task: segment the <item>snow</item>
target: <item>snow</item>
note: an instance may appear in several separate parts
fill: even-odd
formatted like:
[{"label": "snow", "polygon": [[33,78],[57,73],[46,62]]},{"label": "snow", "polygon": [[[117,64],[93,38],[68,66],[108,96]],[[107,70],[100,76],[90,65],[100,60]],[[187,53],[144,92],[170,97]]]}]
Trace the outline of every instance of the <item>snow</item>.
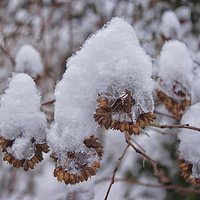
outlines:
[{"label": "snow", "polygon": [[[16,138],[25,138],[30,140],[33,138],[38,142],[43,142],[46,137],[46,118],[44,114],[40,110],[40,96],[39,96],[34,82],[31,77],[25,74],[21,73],[22,74],[14,74],[10,80],[9,87],[2,96],[0,103],[1,104],[0,111],[0,130],[1,134],[4,138],[12,140]],[[18,148],[22,142],[16,141],[17,144],[14,145]]]},{"label": "snow", "polygon": [[185,6],[180,6],[182,7],[178,7],[176,10],[176,14],[179,20],[182,21],[189,21],[191,18],[191,9],[189,7]]},{"label": "snow", "polygon": [[198,54],[195,54],[193,59],[198,63],[195,63],[194,61],[195,66],[194,64],[194,77],[192,87],[192,103],[198,103],[196,102],[200,101],[200,86],[199,88],[200,82],[200,52],[196,53]]},{"label": "snow", "polygon": [[10,12],[14,12],[18,9],[24,4],[25,0],[10,0],[8,4],[8,11]]},{"label": "snow", "polygon": [[[200,178],[200,169],[199,171],[200,163],[200,149],[198,148],[200,143],[200,136],[199,132],[192,130],[186,129],[182,129],[178,135],[178,137],[180,140],[179,150],[180,152],[180,158],[182,158],[192,164],[193,164],[193,167],[192,172],[194,176]],[[181,122],[181,124],[189,124],[190,126],[194,126],[198,127],[200,123],[199,113],[200,111],[200,102],[191,106],[188,110],[183,116]],[[198,173],[196,172],[197,170],[198,172]]]},{"label": "snow", "polygon": [[49,137],[49,141],[53,149],[53,150],[60,151],[64,148],[71,150],[83,148],[83,140],[91,135],[96,134],[96,124],[93,118],[93,114],[96,107],[96,99],[98,94],[107,90],[110,85],[119,93],[121,93],[126,89],[132,90],[136,104],[139,104],[142,110],[146,112],[152,111],[153,107],[152,98],[151,94],[153,85],[150,77],[152,69],[150,58],[145,53],[140,46],[133,28],[121,18],[113,18],[111,22],[110,22],[99,31],[88,39],[80,50],[67,61],[67,69],[62,79],[56,86],[55,95],[56,100],[55,105],[55,123],[50,132]]},{"label": "snow", "polygon": [[34,147],[30,140],[30,138],[24,137],[18,137],[20,138],[16,138],[13,143],[12,147],[9,150],[8,148],[8,152],[12,154],[15,158],[20,160],[24,159],[28,159],[32,156],[34,151]]},{"label": "snow", "polygon": [[173,11],[168,10],[167,12],[166,10],[162,16],[160,28],[161,35],[162,33],[164,37],[168,39],[180,39],[181,37],[181,27],[177,17]]},{"label": "snow", "polygon": [[16,61],[16,72],[20,72],[29,74],[32,78],[37,78],[38,75],[42,75],[44,68],[42,61],[42,59],[40,53],[30,45],[22,45],[17,53],[15,61]]},{"label": "snow", "polygon": [[17,23],[22,25],[27,23],[29,18],[29,12],[28,14],[27,10],[23,9],[20,9],[20,11],[19,9],[15,15],[15,19]]},{"label": "snow", "polygon": [[190,96],[192,82],[193,80],[193,62],[189,52],[185,44],[175,40],[171,40],[173,41],[166,42],[163,47],[161,53],[159,60],[159,64],[160,70],[158,75],[160,79],[164,80],[163,81],[159,83],[159,89],[166,93],[169,96],[177,100],[179,100],[174,93],[173,88],[174,82],[178,82],[182,88],[175,88],[176,92],[185,88],[186,92],[189,93],[188,96]]},{"label": "snow", "polygon": [[73,168],[75,161],[68,159],[62,155],[67,152],[86,152],[87,163],[91,163],[98,160],[97,155],[93,151],[86,148],[83,141],[90,136],[96,134],[97,130],[97,125],[93,117],[96,107],[96,100],[98,93],[105,92],[110,87],[112,87],[114,92],[122,93],[126,88],[133,92],[133,97],[137,103],[144,112],[151,112],[153,108],[152,94],[151,96],[153,86],[151,78],[151,72],[152,68],[150,59],[145,53],[140,46],[133,28],[126,22],[123,19],[115,18],[99,31],[88,39],[80,50],[67,61],[67,69],[61,81],[56,85],[55,94],[55,122],[52,126],[48,136],[48,141],[53,151],[59,159],[58,158],[58,163],[63,167],[72,173],[76,174],[78,173],[77,169]]},{"label": "snow", "polygon": [[[63,73],[64,68],[63,64],[68,56],[75,52],[83,43],[88,35],[94,32],[113,16],[124,16],[127,22],[134,26],[139,40],[142,47],[151,55],[153,59],[157,57],[163,44],[160,37],[160,23],[162,14],[168,9],[173,10],[181,24],[181,28],[177,30],[178,25],[175,29],[179,34],[182,42],[186,44],[187,48],[195,54],[199,51],[199,25],[197,15],[199,13],[198,6],[191,1],[179,1],[179,5],[175,1],[135,0],[127,1],[109,0],[111,1],[101,0],[71,1],[67,0],[63,6],[56,5],[57,0],[30,1],[20,0],[11,0],[7,1],[1,1],[0,15],[2,26],[0,43],[14,59],[22,44],[32,44],[41,54],[45,69],[43,76],[37,79],[37,87],[39,87],[43,102],[47,102],[53,99],[54,88],[55,84]],[[52,174],[55,166],[54,162],[50,160],[49,155],[45,155],[45,160],[33,170],[29,173],[25,172],[21,169],[16,170],[1,159],[0,163],[0,200],[6,200],[27,199],[38,200],[48,199],[57,200],[63,200],[69,198],[70,194],[77,193],[90,200],[78,186],[82,186],[89,181],[79,184],[74,189],[63,183],[59,183]],[[176,149],[178,141],[176,138],[176,134],[179,129],[154,129],[149,131],[145,128],[149,136],[142,133],[138,136],[133,138],[159,165],[159,170],[164,165],[172,184],[177,184],[181,186],[184,182],[176,179],[173,172],[178,170]],[[104,130],[102,134],[97,133],[104,145],[104,156],[97,174],[92,180],[98,178],[97,182],[103,179],[111,176],[116,164],[126,145],[124,135],[117,131],[108,131]],[[169,190],[171,191],[143,187],[135,184],[128,184],[124,182],[118,182],[116,181],[112,188],[108,199],[163,199],[173,195],[184,196],[180,192]],[[145,161],[145,166],[142,166],[142,157],[136,153],[130,148],[125,157],[116,175],[117,178],[127,178],[127,173],[133,175],[133,180],[154,183],[153,176],[153,170],[148,168],[149,164]],[[62,134],[57,134],[58,129],[68,133],[74,128],[58,125],[58,119],[52,137],[52,143],[59,143],[53,147],[64,155],[67,140],[68,149],[77,149],[79,144],[81,149],[85,151],[85,146],[82,146],[82,137],[79,143],[77,135],[72,132],[69,138],[63,139]],[[0,56],[0,94],[2,94],[8,86],[9,80],[15,68],[10,61],[8,56],[1,51]],[[6,149],[18,159],[27,158],[31,155],[31,150],[26,151],[27,148],[32,148],[30,141],[27,137],[17,137],[14,142],[11,149]],[[200,67],[194,63],[194,78],[192,82],[192,104],[200,101]],[[72,66],[73,69],[77,69],[77,77],[81,77],[80,80],[65,82],[73,88],[80,84],[82,89],[88,96],[88,92],[83,85],[86,83],[80,68]],[[109,186],[110,181],[98,183],[95,191],[96,195],[95,199],[103,199]],[[96,86],[95,78],[91,77],[91,72],[92,67],[96,73],[94,77],[99,76],[99,71],[90,58],[91,67],[86,70],[84,64],[83,68],[90,73],[86,79],[87,83],[91,79],[90,83],[95,84],[94,88],[98,88],[96,94],[104,90]],[[176,124],[177,122],[173,119],[157,115],[156,123],[163,124]],[[67,88],[65,93],[72,102],[72,109],[77,106],[76,100],[80,92],[68,92]],[[48,121],[51,122],[54,116],[54,105],[48,104],[41,108],[50,116]],[[154,98],[155,110],[164,113],[171,115],[162,104],[162,109],[158,107],[156,98]],[[174,20],[168,20],[168,25],[163,29],[171,30],[171,23],[174,27]],[[159,73],[159,67],[153,71],[156,78]],[[174,71],[172,66],[171,69],[169,77],[174,76]],[[100,47],[100,55],[107,50]],[[180,67],[175,68],[181,73],[183,62]],[[87,119],[84,125],[91,129]],[[73,124],[79,126],[78,118]],[[122,28],[120,32],[125,33],[127,29]],[[94,100],[92,106],[96,108],[96,100]],[[69,100],[67,100],[62,106],[67,106]],[[113,39],[109,37],[104,43],[106,48],[107,40]],[[96,124],[94,124],[94,135],[96,132]],[[143,179],[144,173],[149,175]],[[106,81],[111,79],[108,74]],[[171,57],[166,61],[166,63],[170,62]],[[3,154],[1,151],[0,156],[2,159]],[[72,110],[68,115],[73,115]],[[121,43],[122,48],[127,49]],[[112,59],[113,55],[107,57]],[[65,117],[62,124],[65,124]],[[130,56],[134,57],[134,52]],[[96,57],[95,52],[92,57]],[[158,67],[157,62],[154,67]],[[83,107],[87,103],[82,103]],[[89,191],[91,186],[87,186]],[[177,8],[180,5],[186,5]],[[79,196],[75,198],[83,198]]]}]

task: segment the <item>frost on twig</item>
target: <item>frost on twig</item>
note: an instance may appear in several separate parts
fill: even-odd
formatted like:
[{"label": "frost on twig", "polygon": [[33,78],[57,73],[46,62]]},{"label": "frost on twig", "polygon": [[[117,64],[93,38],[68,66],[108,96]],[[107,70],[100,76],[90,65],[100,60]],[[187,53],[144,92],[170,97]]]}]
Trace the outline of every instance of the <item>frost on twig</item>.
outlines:
[{"label": "frost on twig", "polygon": [[42,152],[47,152],[49,147],[45,144],[46,138],[46,129],[47,127],[45,114],[40,111],[40,96],[39,96],[34,82],[31,77],[25,74],[14,74],[10,81],[9,87],[1,97],[0,118],[0,143],[2,146],[4,153],[5,151],[4,159],[17,168],[22,167],[25,169],[23,170],[33,169],[36,164],[42,160]]},{"label": "frost on twig", "polygon": [[[199,187],[200,185],[200,158],[199,160],[200,154],[199,146],[200,140],[200,136],[199,132],[195,131],[196,130],[182,129],[178,135],[178,136],[180,140],[179,151],[179,165],[182,171],[182,175],[186,180],[188,182],[194,185]],[[193,126],[199,126],[200,122],[199,116],[200,108],[200,103],[195,103],[197,104],[192,105],[189,109],[183,116],[181,121],[182,123],[186,123],[186,122]]]},{"label": "frost on twig", "polygon": [[192,67],[193,63],[189,53],[186,46],[182,43],[178,41],[170,41],[165,44],[163,48],[160,56],[159,63],[160,68],[158,81],[157,84],[157,94],[160,101],[164,103],[167,109],[172,113],[175,118],[179,120],[187,107],[191,105],[191,88],[193,76]]},{"label": "frost on twig", "polygon": [[41,55],[40,54],[36,49],[29,45],[23,45],[19,50],[17,53],[15,61],[16,63],[16,72],[25,73],[26,73],[31,76],[31,77],[35,79],[36,78],[42,75],[44,68],[42,61]]}]

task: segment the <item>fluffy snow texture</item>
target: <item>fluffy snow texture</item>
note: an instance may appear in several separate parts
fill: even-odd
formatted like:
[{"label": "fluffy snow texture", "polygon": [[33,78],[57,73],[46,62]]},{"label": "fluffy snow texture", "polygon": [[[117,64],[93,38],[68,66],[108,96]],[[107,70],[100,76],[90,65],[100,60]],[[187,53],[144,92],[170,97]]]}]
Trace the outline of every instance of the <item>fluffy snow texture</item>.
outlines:
[{"label": "fluffy snow texture", "polygon": [[93,114],[96,108],[96,100],[98,93],[105,92],[108,88],[109,85],[120,94],[126,89],[128,89],[134,94],[134,98],[143,111],[148,112],[153,109],[152,94],[151,96],[153,84],[151,78],[152,66],[150,58],[148,57],[140,46],[136,36],[135,32],[131,26],[121,18],[113,18],[111,22],[110,22],[99,31],[88,39],[83,46],[82,49],[69,59],[67,63],[67,69],[63,76],[62,80],[56,85],[55,96],[56,100],[55,105],[55,123],[50,132],[49,141],[54,151],[62,151],[63,148],[74,150],[81,149],[83,144],[83,139],[91,135],[96,133],[96,124],[93,118]]},{"label": "fluffy snow texture", "polygon": [[[194,176],[200,178],[200,151],[199,147],[200,141],[200,136],[199,132],[192,130],[186,129],[182,129],[178,135],[178,136],[180,140],[180,144],[179,149],[180,153],[180,157],[184,159],[190,163],[193,164],[192,173]],[[200,121],[199,115],[200,111],[200,103],[195,103],[197,104],[192,105],[189,109],[183,116],[181,122],[181,124],[185,124],[186,123],[192,125],[190,126],[194,126],[199,127]]]},{"label": "fluffy snow texture", "polygon": [[191,9],[187,6],[180,6],[182,7],[178,7],[176,10],[176,14],[179,20],[184,23],[185,22],[186,22],[190,21],[191,17]]},{"label": "fluffy snow texture", "polygon": [[31,46],[29,45],[23,45],[19,50],[16,56],[16,60],[15,58],[16,64],[16,72],[20,72],[29,74],[32,78],[37,78],[37,76],[42,74],[43,72],[44,67],[43,65],[41,56],[39,52]]},{"label": "fluffy snow texture", "polygon": [[[193,78],[193,62],[188,50],[184,43],[174,40],[175,41],[171,40],[173,41],[166,42],[163,47],[161,53],[159,61],[159,65],[160,69],[158,76],[163,80],[160,84],[159,86],[162,91],[163,91],[169,96],[176,99],[173,90],[178,91],[183,89],[184,88],[188,92],[190,92]],[[178,82],[183,88],[179,88],[177,84],[177,88],[173,88],[174,82]]]},{"label": "fluffy snow texture", "polygon": [[[25,74],[21,73],[22,74],[14,74],[10,81],[9,88],[6,90],[4,95],[2,95],[0,103],[1,103],[0,112],[0,133],[4,138],[12,140],[18,138],[13,145],[14,150],[19,149],[19,152],[24,149],[26,149],[25,146],[30,146],[29,141],[34,137],[37,142],[43,142],[46,137],[46,127],[47,127],[45,114],[40,111],[40,97],[37,92],[35,84],[31,77]],[[23,139],[18,139],[22,137]],[[22,154],[18,153],[20,154],[18,157]]]},{"label": "fluffy snow texture", "polygon": [[[194,63],[195,64],[194,68],[195,68],[194,72],[194,76],[192,88],[192,103],[198,103],[196,102],[200,101],[200,86],[199,88],[200,84],[200,69],[198,64]],[[195,55],[194,60],[198,63],[200,63],[200,52],[199,52]]]},{"label": "fluffy snow texture", "polygon": [[173,11],[165,11],[163,15],[162,16],[161,22],[160,31],[163,36],[168,39],[180,39],[181,37],[181,26],[179,22],[177,17]]}]

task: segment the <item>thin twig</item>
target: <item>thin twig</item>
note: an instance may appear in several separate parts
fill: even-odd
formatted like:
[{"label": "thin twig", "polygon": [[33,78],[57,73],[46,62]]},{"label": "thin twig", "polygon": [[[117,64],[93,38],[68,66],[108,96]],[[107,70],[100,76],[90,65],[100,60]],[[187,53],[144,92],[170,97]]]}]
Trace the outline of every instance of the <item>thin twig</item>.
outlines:
[{"label": "thin twig", "polygon": [[[200,190],[189,188],[177,185],[169,185],[155,184],[147,183],[136,180],[129,180],[122,178],[115,178],[115,182],[124,182],[128,184],[134,184],[146,187],[148,187],[160,189],[170,190],[174,190],[186,193],[200,193]],[[106,178],[104,178],[99,180],[94,183],[97,184],[104,182],[110,181],[110,178],[108,177]]]},{"label": "thin twig", "polygon": [[1,45],[0,46],[1,51],[5,54],[10,61],[13,66],[14,67],[15,67],[15,63],[16,65],[15,60],[12,56],[8,50]]},{"label": "thin twig", "polygon": [[175,137],[177,137],[177,133],[176,132],[172,132],[168,131],[169,132],[163,132],[162,130],[158,130],[158,128],[152,126],[148,127],[148,128],[155,131],[155,133],[159,133],[163,135],[169,135]]},{"label": "thin twig", "polygon": [[148,126],[150,126],[163,129],[166,128],[172,129],[173,128],[182,128],[194,130],[200,132],[200,128],[198,127],[188,125],[190,124],[175,125],[162,125],[154,123],[153,123]]},{"label": "thin twig", "polygon": [[0,48],[3,54],[5,54],[10,61],[13,66],[14,69],[16,62],[15,64],[15,60],[8,49],[7,44],[7,39],[4,33],[3,26],[4,25],[0,24],[0,32],[2,36],[4,44],[5,45],[1,44],[0,43]]},{"label": "thin twig", "polygon": [[118,160],[118,161],[113,171],[113,172],[110,184],[109,186],[105,197],[104,200],[107,200],[110,192],[111,190],[111,188],[115,181],[115,177],[116,173],[117,172],[124,157],[130,145],[128,143],[125,149],[122,154]]},{"label": "thin twig", "polygon": [[52,100],[47,102],[42,103],[42,106],[54,103],[55,101],[55,99]]},{"label": "thin twig", "polygon": [[164,176],[163,172],[158,170],[157,164],[158,163],[154,160],[144,152],[139,149],[132,143],[131,138],[129,134],[129,133],[126,132],[125,135],[125,139],[128,145],[129,144],[135,151],[135,152],[143,156],[143,158],[144,158],[150,162],[153,168],[154,174],[154,176],[158,177],[160,182],[165,183],[169,182],[169,179],[168,178]]}]

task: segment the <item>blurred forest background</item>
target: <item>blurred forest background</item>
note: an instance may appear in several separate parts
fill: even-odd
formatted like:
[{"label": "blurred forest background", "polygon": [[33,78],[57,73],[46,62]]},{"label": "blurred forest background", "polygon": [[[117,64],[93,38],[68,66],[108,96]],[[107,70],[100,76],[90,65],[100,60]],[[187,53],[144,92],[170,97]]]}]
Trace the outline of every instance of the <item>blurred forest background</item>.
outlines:
[{"label": "blurred forest background", "polygon": [[[133,26],[136,31],[139,40],[146,53],[150,55],[154,64],[154,72],[156,77],[157,64],[156,60],[159,56],[162,47],[165,41],[173,39],[179,40],[185,43],[191,54],[196,67],[200,67],[200,0],[86,0],[0,0],[0,93],[1,95],[8,86],[8,82],[13,72],[22,72],[22,70],[16,67],[16,56],[19,50],[22,46],[27,44],[33,46],[41,55],[43,66],[42,70],[33,74],[34,69],[30,68],[24,69],[23,72],[27,73],[32,76],[36,83],[42,96],[42,102],[45,103],[54,99],[54,88],[57,81],[61,78],[64,71],[67,58],[77,51],[87,38],[115,16],[122,17]],[[123,138],[120,134],[111,133],[104,135],[100,129],[99,133],[105,150],[105,155],[102,166],[98,175],[88,182],[79,185],[75,187],[67,186],[56,181],[52,174],[53,170],[53,163],[47,155],[43,162],[37,166],[34,170],[26,172],[12,168],[2,160],[2,155],[0,152],[0,200],[42,200],[46,198],[52,200],[60,200],[103,199],[107,190],[109,182],[106,178],[110,177],[118,158],[122,152],[125,145]],[[132,151],[128,153],[118,173],[123,180],[117,181],[113,187],[109,199],[146,200],[165,200],[180,199],[195,200],[199,199],[199,193],[190,189],[181,176],[180,170],[177,163],[177,148],[178,142],[175,131],[170,135],[164,132],[150,130],[152,133],[150,138],[145,136],[138,139],[138,143],[162,166],[163,172],[169,179],[168,183],[164,185],[160,185],[158,181],[153,175],[152,169],[147,161],[144,166],[141,158]],[[49,124],[53,119],[53,105],[46,104],[42,108],[46,113]],[[168,123],[173,123],[167,118],[163,118],[163,122]],[[167,187],[172,184],[175,187]]]}]

